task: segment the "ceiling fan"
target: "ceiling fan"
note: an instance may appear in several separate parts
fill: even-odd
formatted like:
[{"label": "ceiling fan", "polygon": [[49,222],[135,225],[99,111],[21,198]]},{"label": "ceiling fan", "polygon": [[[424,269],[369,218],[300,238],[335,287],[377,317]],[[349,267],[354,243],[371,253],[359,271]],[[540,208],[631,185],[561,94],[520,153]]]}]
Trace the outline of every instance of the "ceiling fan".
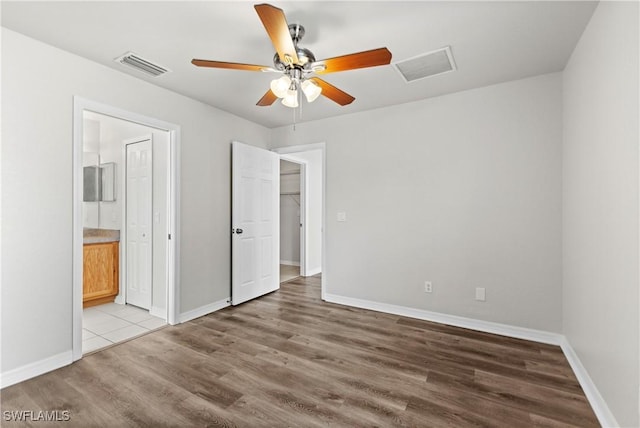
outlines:
[{"label": "ceiling fan", "polygon": [[285,106],[294,108],[299,106],[298,99],[304,94],[308,102],[312,102],[321,94],[342,106],[347,105],[354,101],[354,97],[312,74],[323,74],[390,64],[392,54],[386,47],[317,61],[311,50],[297,46],[305,33],[304,26],[297,24],[288,25],[283,10],[268,4],[259,4],[254,6],[276,50],[273,60],[274,67],[267,66],[196,59],[191,61],[195,66],[252,71],[269,71],[283,73],[281,77],[272,81],[269,89],[257,103],[258,106],[271,106],[279,97]]}]

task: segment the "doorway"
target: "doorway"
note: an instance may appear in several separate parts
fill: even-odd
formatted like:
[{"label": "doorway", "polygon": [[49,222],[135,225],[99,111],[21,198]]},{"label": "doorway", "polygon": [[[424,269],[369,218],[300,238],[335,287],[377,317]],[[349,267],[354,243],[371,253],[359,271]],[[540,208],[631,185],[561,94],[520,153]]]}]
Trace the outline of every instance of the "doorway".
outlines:
[{"label": "doorway", "polygon": [[[177,323],[178,304],[177,281],[178,264],[177,243],[179,126],[76,97],[74,101],[74,148],[73,329],[73,361],[81,358],[82,354],[93,349],[83,345],[83,339],[90,339],[103,345],[128,339],[168,323]],[[98,236],[109,235],[117,258],[116,295],[112,292],[106,303],[83,310],[87,299],[83,289],[85,267],[83,263],[87,231]],[[110,165],[112,189],[104,191],[106,199],[98,191],[99,199],[89,202],[83,199],[86,167],[85,160],[97,158],[97,169],[101,172],[106,164]],[[135,296],[128,284],[129,280],[136,277],[146,278],[147,296]],[[135,230],[124,226],[134,213],[142,210],[148,218],[141,224],[139,215],[134,223],[141,236],[132,236]],[[149,155],[147,167],[132,169],[132,160]],[[144,203],[132,203],[132,195],[137,193],[147,185],[147,195],[140,199]],[[132,175],[143,185],[130,187]],[[146,146],[145,156],[140,156],[141,150],[130,150]],[[147,245],[146,251],[139,251],[139,243]],[[146,260],[139,255],[149,254]],[[131,275],[143,271],[144,275]]]},{"label": "doorway", "polygon": [[326,162],[325,143],[312,144],[277,148],[272,150],[280,155],[280,159],[300,165],[300,224],[303,224],[300,228],[300,276],[310,277],[322,273],[321,280],[321,296],[324,300],[326,287],[325,254],[325,175]]},{"label": "doorway", "polygon": [[299,277],[304,270],[303,264],[305,247],[303,240],[305,235],[303,231],[304,207],[304,164],[280,158],[280,165],[280,283]]}]

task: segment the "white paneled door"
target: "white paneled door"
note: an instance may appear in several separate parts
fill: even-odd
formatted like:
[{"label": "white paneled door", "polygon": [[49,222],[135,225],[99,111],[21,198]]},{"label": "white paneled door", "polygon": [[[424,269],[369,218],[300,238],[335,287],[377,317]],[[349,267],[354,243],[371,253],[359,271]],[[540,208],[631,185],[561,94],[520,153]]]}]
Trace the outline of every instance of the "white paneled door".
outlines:
[{"label": "white paneled door", "polygon": [[152,279],[152,142],[151,137],[143,140],[137,139],[126,142],[126,212],[126,260],[125,267],[126,271],[124,276],[126,283],[126,303],[150,310],[151,305]]},{"label": "white paneled door", "polygon": [[279,155],[269,151],[233,141],[232,150],[232,273],[232,304],[236,305],[273,291],[279,289]]}]

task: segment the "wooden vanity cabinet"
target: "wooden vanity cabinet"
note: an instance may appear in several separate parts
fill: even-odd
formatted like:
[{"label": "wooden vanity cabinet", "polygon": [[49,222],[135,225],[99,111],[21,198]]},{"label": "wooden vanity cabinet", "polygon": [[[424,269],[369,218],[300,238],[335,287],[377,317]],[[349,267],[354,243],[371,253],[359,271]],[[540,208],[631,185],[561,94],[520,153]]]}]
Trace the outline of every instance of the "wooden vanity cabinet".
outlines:
[{"label": "wooden vanity cabinet", "polygon": [[88,307],[106,303],[113,302],[119,291],[119,242],[107,242],[103,243],[84,244],[83,249],[83,307]]}]

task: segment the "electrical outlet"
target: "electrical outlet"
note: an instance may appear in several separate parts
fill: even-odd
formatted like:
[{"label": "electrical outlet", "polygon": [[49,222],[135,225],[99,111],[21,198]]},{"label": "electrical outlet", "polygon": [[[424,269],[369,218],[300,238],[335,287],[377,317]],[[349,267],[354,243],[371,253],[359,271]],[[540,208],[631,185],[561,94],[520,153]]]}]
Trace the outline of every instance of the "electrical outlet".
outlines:
[{"label": "electrical outlet", "polygon": [[424,292],[427,293],[432,293],[432,283],[429,281],[425,281],[424,286]]},{"label": "electrical outlet", "polygon": [[479,287],[477,288],[476,289],[476,294],[475,299],[478,301],[486,301],[486,289],[484,288]]}]

